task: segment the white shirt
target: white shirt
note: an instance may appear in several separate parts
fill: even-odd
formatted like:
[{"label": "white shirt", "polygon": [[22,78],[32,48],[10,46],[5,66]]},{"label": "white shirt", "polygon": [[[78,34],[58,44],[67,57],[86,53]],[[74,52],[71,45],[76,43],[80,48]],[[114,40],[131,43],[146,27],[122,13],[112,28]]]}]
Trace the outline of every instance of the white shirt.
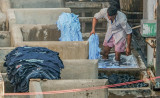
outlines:
[{"label": "white shirt", "polygon": [[116,44],[120,41],[126,40],[126,34],[130,34],[132,33],[132,29],[131,28],[127,22],[127,19],[125,14],[119,11],[118,10],[116,18],[113,22],[113,24],[110,19],[109,21],[107,14],[107,9],[109,8],[104,8],[100,10],[101,11],[97,13],[93,16],[97,19],[105,18],[108,22],[109,25],[107,31],[105,38],[105,42],[106,41],[108,42],[112,37],[112,35],[115,41],[115,45]]}]

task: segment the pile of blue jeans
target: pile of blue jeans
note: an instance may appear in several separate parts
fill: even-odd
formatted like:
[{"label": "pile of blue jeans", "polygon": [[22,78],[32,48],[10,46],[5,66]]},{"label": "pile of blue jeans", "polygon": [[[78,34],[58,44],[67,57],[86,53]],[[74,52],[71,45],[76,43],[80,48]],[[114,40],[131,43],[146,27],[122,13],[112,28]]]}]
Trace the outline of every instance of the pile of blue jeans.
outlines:
[{"label": "pile of blue jeans", "polygon": [[7,69],[7,74],[11,84],[14,86],[14,92],[28,92],[29,90],[29,80],[32,79],[47,79],[51,80],[56,79],[60,79],[60,72],[64,67],[63,63],[59,56],[59,53],[52,51],[46,48],[40,47],[17,47],[7,55],[6,54],[6,59],[4,65]]}]

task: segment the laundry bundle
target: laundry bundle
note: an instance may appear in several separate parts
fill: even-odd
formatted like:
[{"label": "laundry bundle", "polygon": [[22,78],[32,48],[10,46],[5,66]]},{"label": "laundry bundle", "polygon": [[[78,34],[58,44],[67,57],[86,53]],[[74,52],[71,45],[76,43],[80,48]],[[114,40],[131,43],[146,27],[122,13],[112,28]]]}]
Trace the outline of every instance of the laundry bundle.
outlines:
[{"label": "laundry bundle", "polygon": [[57,22],[57,26],[58,28],[61,32],[61,37],[58,39],[61,41],[83,41],[82,37],[82,33],[80,31],[80,24],[79,20],[78,15],[76,15],[72,13],[62,13],[59,17],[59,18]]},{"label": "laundry bundle", "polygon": [[6,59],[4,65],[7,69],[7,72],[8,78],[10,82],[14,87],[14,92],[28,92],[29,90],[29,83],[30,79],[47,79],[51,80],[56,79],[60,79],[60,72],[64,67],[63,63],[59,56],[59,53],[52,51],[46,48],[40,47],[17,47],[7,55],[6,54]]}]

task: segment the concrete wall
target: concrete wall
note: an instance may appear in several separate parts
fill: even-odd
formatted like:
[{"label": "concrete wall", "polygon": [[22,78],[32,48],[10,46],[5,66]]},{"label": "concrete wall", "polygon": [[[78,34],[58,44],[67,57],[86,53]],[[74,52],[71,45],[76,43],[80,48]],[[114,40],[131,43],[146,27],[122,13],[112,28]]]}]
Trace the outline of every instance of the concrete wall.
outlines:
[{"label": "concrete wall", "polygon": [[46,42],[48,41],[44,42],[20,42],[14,45],[15,47],[22,46],[32,46],[41,47],[45,47],[52,50],[60,53],[59,55],[61,59],[88,59],[89,47],[89,43],[87,41],[81,42],[64,42],[54,41],[48,42],[50,41]]},{"label": "concrete wall", "polygon": [[64,0],[1,0],[0,2],[0,6],[2,11],[5,12],[9,9],[12,8],[63,8],[64,6]]},{"label": "concrete wall", "polygon": [[23,41],[59,41],[59,37],[60,39],[61,32],[58,30],[57,25],[27,25],[20,27],[21,33],[22,31]]},{"label": "concrete wall", "polygon": [[8,31],[0,31],[0,47],[10,47],[10,35]]},{"label": "concrete wall", "polygon": [[88,41],[84,41],[72,42],[68,42],[52,41],[23,41],[23,36],[20,28],[24,27],[22,26],[24,25],[14,25],[11,29],[11,46],[15,47],[22,46],[32,46],[45,47],[51,49],[51,50],[59,52],[60,54],[61,59],[88,59],[89,51],[89,45]]},{"label": "concrete wall", "polygon": [[[30,84],[30,92],[41,92],[50,91],[67,90],[74,89],[87,88],[101,86],[105,86],[107,84],[107,80],[50,80],[46,81],[39,81],[41,82],[35,81],[31,81]],[[41,95],[31,96],[31,98],[108,98],[107,89],[98,89],[96,90],[86,90],[81,92],[67,93],[56,94],[48,95]]]},{"label": "concrete wall", "polygon": [[72,11],[68,8],[38,8],[40,9],[36,8],[38,9],[34,8],[36,9],[9,9],[8,12],[7,16],[9,23],[9,27],[10,27],[14,24],[56,24],[56,22],[61,14],[64,12],[70,13]]},{"label": "concrete wall", "polygon": [[61,78],[64,79],[98,79],[98,60],[63,60],[64,66],[66,67],[62,70],[61,74]]}]

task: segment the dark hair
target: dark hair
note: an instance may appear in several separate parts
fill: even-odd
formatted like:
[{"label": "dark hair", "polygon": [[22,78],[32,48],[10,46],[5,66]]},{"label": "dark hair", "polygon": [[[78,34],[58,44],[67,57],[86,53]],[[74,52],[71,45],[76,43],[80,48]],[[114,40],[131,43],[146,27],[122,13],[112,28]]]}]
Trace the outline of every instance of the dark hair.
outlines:
[{"label": "dark hair", "polygon": [[114,6],[110,6],[107,11],[107,12],[109,16],[113,16],[117,14],[117,8]]},{"label": "dark hair", "polygon": [[113,1],[109,2],[110,6],[114,6],[118,9],[116,10],[120,10],[120,5],[119,0],[111,0]]}]

